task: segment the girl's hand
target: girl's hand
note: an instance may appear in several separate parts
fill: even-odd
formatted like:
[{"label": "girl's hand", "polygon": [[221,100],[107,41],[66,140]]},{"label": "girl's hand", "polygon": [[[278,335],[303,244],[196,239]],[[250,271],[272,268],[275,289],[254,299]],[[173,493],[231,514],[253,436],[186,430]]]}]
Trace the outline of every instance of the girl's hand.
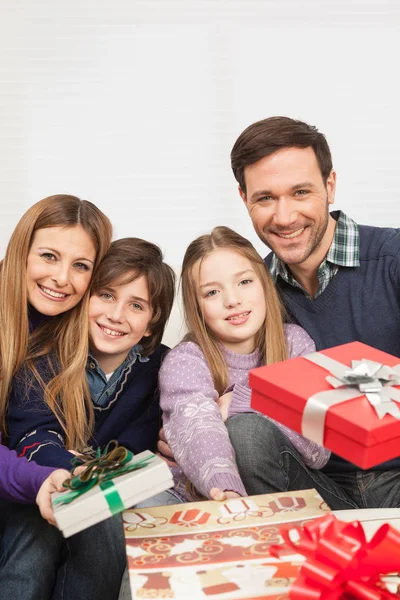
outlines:
[{"label": "girl's hand", "polygon": [[212,488],[210,491],[210,496],[212,500],[220,501],[224,501],[228,499],[237,498],[241,498],[240,494],[230,490],[224,491],[218,488]]},{"label": "girl's hand", "polygon": [[164,430],[162,427],[159,432],[159,438],[157,442],[158,455],[167,463],[169,467],[173,467],[178,466],[174,459],[174,456],[168,443],[165,436]]},{"label": "girl's hand", "polygon": [[66,470],[62,469],[57,469],[50,474],[44,481],[41,486],[36,497],[36,502],[43,518],[47,520],[51,525],[56,525],[51,502],[51,494],[56,491],[64,491],[63,482],[70,477],[70,473]]},{"label": "girl's hand", "polygon": [[232,391],[231,391],[221,395],[217,401],[217,402],[222,418],[224,422],[228,419],[228,413],[232,398]]}]

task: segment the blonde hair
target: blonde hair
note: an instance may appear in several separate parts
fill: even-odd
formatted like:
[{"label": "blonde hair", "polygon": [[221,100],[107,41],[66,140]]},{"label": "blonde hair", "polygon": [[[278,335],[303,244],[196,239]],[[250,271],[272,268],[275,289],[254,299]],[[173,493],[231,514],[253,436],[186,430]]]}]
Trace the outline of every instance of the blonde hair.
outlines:
[{"label": "blonde hair", "polygon": [[263,325],[256,336],[256,345],[261,353],[264,365],[287,359],[287,349],[283,324],[283,307],[269,272],[262,259],[253,246],[248,240],[229,228],[224,226],[214,227],[211,234],[203,235],[194,240],[187,249],[183,261],[181,279],[183,305],[186,324],[189,333],[185,337],[186,341],[193,341],[199,345],[208,363],[216,390],[222,395],[228,384],[228,375],[226,362],[220,344],[205,322],[199,302],[193,272],[193,268],[198,261],[202,262],[215,248],[228,248],[240,254],[250,261],[262,285],[266,303],[266,317]]},{"label": "blonde hair", "polygon": [[[92,430],[94,421],[93,410],[85,373],[88,350],[88,323],[87,312],[89,297],[89,288],[85,293],[80,303],[69,311],[50,318],[42,323],[30,335],[28,316],[27,269],[27,259],[34,235],[37,230],[52,227],[71,227],[79,225],[90,235],[96,252],[95,269],[111,243],[112,227],[108,218],[92,203],[69,195],[54,195],[39,201],[28,210],[19,221],[10,239],[0,270],[0,322],[1,326],[0,347],[0,429],[6,432],[6,407],[12,384],[12,380],[23,366],[23,375],[32,381],[32,375],[43,389],[45,402],[54,413],[62,426],[67,447],[79,450],[84,448]],[[36,363],[39,357],[45,357],[52,377],[48,383],[44,382],[37,369]]]}]

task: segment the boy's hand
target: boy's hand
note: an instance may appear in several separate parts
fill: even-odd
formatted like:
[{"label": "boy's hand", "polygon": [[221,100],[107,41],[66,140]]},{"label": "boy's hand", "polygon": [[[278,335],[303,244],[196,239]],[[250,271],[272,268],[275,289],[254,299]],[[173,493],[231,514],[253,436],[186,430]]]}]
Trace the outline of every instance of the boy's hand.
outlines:
[{"label": "boy's hand", "polygon": [[174,456],[169,446],[165,436],[164,430],[162,427],[159,432],[159,439],[157,443],[158,454],[162,458],[167,462],[168,466],[172,467],[177,466],[177,464],[174,459]]},{"label": "boy's hand", "polygon": [[232,391],[230,391],[219,397],[217,401],[218,406],[223,420],[225,422],[228,418],[228,413],[229,409],[232,399]]},{"label": "boy's hand", "polygon": [[224,501],[228,499],[237,498],[241,498],[240,494],[230,490],[224,491],[218,488],[212,488],[210,491],[210,496],[212,500],[220,501]]},{"label": "boy's hand", "polygon": [[51,502],[51,494],[56,491],[64,491],[63,482],[72,475],[67,470],[61,469],[57,469],[50,474],[44,481],[41,486],[36,497],[36,502],[43,518],[47,520],[51,525],[56,525]]}]

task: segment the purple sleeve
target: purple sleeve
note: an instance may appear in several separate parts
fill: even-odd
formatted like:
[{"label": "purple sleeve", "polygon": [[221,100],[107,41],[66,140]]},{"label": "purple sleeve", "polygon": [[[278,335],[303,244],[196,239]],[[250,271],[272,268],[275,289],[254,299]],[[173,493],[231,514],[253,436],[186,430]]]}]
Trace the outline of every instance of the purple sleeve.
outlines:
[{"label": "purple sleeve", "polygon": [[54,470],[54,468],[40,466],[33,462],[29,462],[24,458],[18,457],[16,452],[0,444],[0,498],[3,499],[23,503],[35,503],[36,496],[43,482]]},{"label": "purple sleeve", "polygon": [[[320,469],[328,462],[330,455],[330,451],[296,432],[272,419],[271,420],[288,438],[292,444],[301,455],[306,465],[313,469]],[[315,351],[315,344],[308,334],[300,327],[296,325],[286,325],[285,330],[288,347],[288,353],[290,358],[298,357]],[[247,412],[257,412],[250,407],[251,391],[249,387],[236,384],[233,388],[232,398],[228,413],[228,418],[237,414]]]},{"label": "purple sleeve", "polygon": [[216,402],[219,396],[213,385],[211,375],[202,352],[196,344],[189,342],[178,345],[167,355],[160,372],[160,401],[163,412],[163,421],[166,438],[173,452],[176,461],[187,477],[201,494],[210,497],[209,491],[214,487],[234,491],[243,496],[247,494],[240,477],[236,463],[234,451]]}]

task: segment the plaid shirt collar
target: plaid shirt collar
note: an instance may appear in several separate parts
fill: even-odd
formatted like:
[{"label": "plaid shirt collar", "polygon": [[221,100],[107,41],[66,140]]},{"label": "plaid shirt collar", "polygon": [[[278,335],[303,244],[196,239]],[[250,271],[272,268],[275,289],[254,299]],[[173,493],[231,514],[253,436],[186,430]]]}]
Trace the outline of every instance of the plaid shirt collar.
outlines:
[{"label": "plaid shirt collar", "polygon": [[[332,242],[325,259],[321,264],[318,270],[318,277],[320,284],[318,291],[316,297],[326,288],[329,282],[337,272],[340,266],[347,267],[355,267],[359,266],[359,229],[357,223],[350,218],[341,211],[334,211],[329,214],[337,221]],[[294,278],[285,264],[273,253],[270,269],[271,275],[275,282],[279,274],[287,283],[298,287],[301,287]]]}]

